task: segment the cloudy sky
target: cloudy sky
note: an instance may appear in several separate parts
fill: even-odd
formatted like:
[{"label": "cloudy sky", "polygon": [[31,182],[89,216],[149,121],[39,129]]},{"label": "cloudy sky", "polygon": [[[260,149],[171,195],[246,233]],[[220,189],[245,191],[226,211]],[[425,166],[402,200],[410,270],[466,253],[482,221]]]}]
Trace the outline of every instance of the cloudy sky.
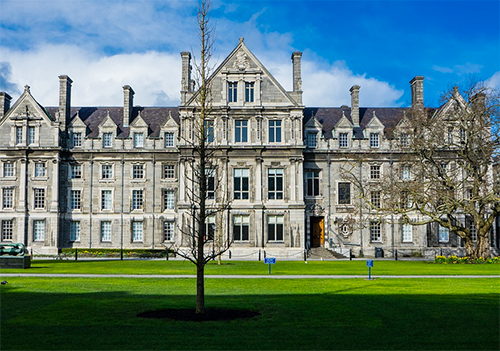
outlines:
[{"label": "cloudy sky", "polygon": [[[238,43],[238,37],[244,37],[246,44],[287,90],[291,90],[292,82],[291,52],[303,51],[303,77],[304,103],[308,106],[338,106],[350,103],[349,88],[355,84],[361,85],[360,104],[364,106],[407,106],[411,100],[409,82],[416,75],[425,76],[424,95],[426,105],[438,106],[440,94],[452,85],[461,83],[470,78],[486,81],[491,87],[500,88],[500,2],[496,0],[481,1],[380,1],[213,0],[211,18],[217,32],[215,62],[221,62]],[[43,106],[56,106],[58,102],[58,75],[67,74],[73,79],[72,106],[122,106],[122,85],[131,85],[136,93],[134,103],[144,106],[175,106],[179,103],[181,51],[197,51],[196,14],[197,1],[191,0],[0,0],[0,91],[5,91],[17,100],[25,85],[30,85],[32,93]]]}]

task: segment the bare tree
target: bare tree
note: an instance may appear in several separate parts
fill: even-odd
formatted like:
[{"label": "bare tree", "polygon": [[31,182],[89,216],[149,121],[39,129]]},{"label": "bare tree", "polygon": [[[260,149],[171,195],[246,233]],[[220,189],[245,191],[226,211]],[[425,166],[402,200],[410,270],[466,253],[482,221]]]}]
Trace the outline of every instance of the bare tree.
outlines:
[{"label": "bare tree", "polygon": [[[390,174],[386,174],[381,181],[368,190],[349,168],[345,167],[345,176],[353,182],[359,190],[359,195],[364,201],[365,210],[375,211],[380,218],[390,215],[398,215],[403,222],[419,225],[430,223],[437,223],[462,239],[468,256],[473,258],[490,256],[489,234],[496,218],[500,213],[500,203],[499,190],[494,187],[492,160],[498,152],[499,142],[499,93],[478,83],[469,83],[467,87],[461,91],[456,87],[449,90],[442,98],[443,105],[438,109],[428,109],[418,106],[411,108],[401,122],[394,142],[399,143],[391,161]],[[376,204],[371,195],[374,191],[380,194]]]},{"label": "bare tree", "polygon": [[210,62],[213,53],[214,37],[214,27],[210,25],[210,1],[204,0],[199,3],[197,20],[200,45],[200,60],[194,64],[197,83],[199,87],[194,96],[192,101],[195,108],[192,134],[185,141],[191,151],[191,159],[184,175],[187,181],[186,195],[190,205],[190,210],[186,217],[186,225],[181,229],[183,238],[181,247],[176,248],[176,253],[196,265],[197,273],[197,287],[196,314],[206,314],[205,302],[204,270],[207,263],[220,256],[229,249],[231,242],[228,238],[224,238],[222,230],[216,230],[215,222],[217,218],[219,223],[229,204],[224,191],[218,191],[218,187],[223,184],[222,178],[223,160],[218,153],[215,143],[214,132],[214,118],[212,106],[212,84],[210,77],[213,72]]}]

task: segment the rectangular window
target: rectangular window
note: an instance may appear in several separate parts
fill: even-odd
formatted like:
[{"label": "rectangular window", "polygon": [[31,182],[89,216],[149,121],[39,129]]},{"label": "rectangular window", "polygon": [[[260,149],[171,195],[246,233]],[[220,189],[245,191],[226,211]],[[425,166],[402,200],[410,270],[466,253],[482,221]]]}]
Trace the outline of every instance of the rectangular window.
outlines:
[{"label": "rectangular window", "polygon": [[249,169],[234,169],[234,200],[243,199],[249,199]]},{"label": "rectangular window", "polygon": [[174,133],[172,132],[166,132],[165,135],[165,148],[174,147]]},{"label": "rectangular window", "polygon": [[41,209],[45,208],[45,189],[41,188],[37,188],[35,189],[34,190],[34,209]]},{"label": "rectangular window", "polygon": [[70,241],[76,242],[74,241],[80,241],[80,221],[71,221],[70,224]]},{"label": "rectangular window", "polygon": [[111,242],[111,231],[112,227],[111,225],[111,221],[102,221],[101,224],[101,242]]},{"label": "rectangular window", "polygon": [[449,240],[449,229],[445,227],[444,227],[439,224],[438,227],[438,241],[441,243],[448,242]]},{"label": "rectangular window", "polygon": [[113,165],[102,165],[101,172],[101,178],[104,179],[112,179],[113,177]]},{"label": "rectangular window", "polygon": [[23,140],[23,128],[21,127],[16,127],[16,144],[22,144]]},{"label": "rectangular window", "polygon": [[214,240],[216,228],[215,221],[215,215],[211,215],[211,216],[206,217],[206,234],[203,240],[210,241]]},{"label": "rectangular window", "polygon": [[167,179],[171,179],[175,178],[175,166],[173,165],[164,165],[163,168],[163,178]]},{"label": "rectangular window", "polygon": [[139,190],[133,190],[132,195],[132,210],[142,210],[143,208],[143,190],[141,189]]},{"label": "rectangular window", "polygon": [[401,208],[404,209],[411,209],[413,205],[412,198],[411,194],[408,193],[408,191],[402,191],[400,195],[401,197]]},{"label": "rectangular window", "polygon": [[3,177],[13,177],[14,175],[14,163],[12,162],[6,162],[4,163],[3,164]]},{"label": "rectangular window", "polygon": [[381,195],[380,191],[372,191],[370,194],[371,200],[371,204],[374,208],[379,209],[381,206]]},{"label": "rectangular window", "polygon": [[163,231],[164,235],[164,241],[174,241],[174,230],[175,222],[173,221],[164,221],[164,227]]},{"label": "rectangular window", "polygon": [[81,190],[71,190],[70,195],[70,210],[81,210]]},{"label": "rectangular window", "polygon": [[35,142],[35,127],[30,126],[29,128],[28,126],[28,144],[34,144]]},{"label": "rectangular window", "polygon": [[409,165],[402,165],[401,168],[401,179],[404,180],[410,180],[411,178],[411,170]]},{"label": "rectangular window", "polygon": [[320,171],[310,170],[306,172],[306,180],[307,188],[306,192],[307,196],[319,196],[320,192],[319,189]]},{"label": "rectangular window", "polygon": [[278,143],[281,142],[281,121],[279,120],[270,120],[269,123],[269,142],[273,143],[274,142]]},{"label": "rectangular window", "polygon": [[45,163],[40,162],[36,162],[35,165],[35,177],[45,177],[46,173],[46,167]]},{"label": "rectangular window", "polygon": [[402,241],[405,242],[412,242],[412,225],[408,223],[406,223],[402,225]]},{"label": "rectangular window", "polygon": [[235,123],[235,142],[248,142],[248,121],[244,120],[236,120]]},{"label": "rectangular window", "polygon": [[72,164],[74,165],[70,165],[70,175],[71,179],[78,179],[82,178],[82,166],[78,164]]},{"label": "rectangular window", "polygon": [[135,242],[142,242],[143,240],[143,222],[141,221],[133,221],[132,224],[132,241]]},{"label": "rectangular window", "polygon": [[246,82],[245,85],[245,102],[254,102],[254,87],[255,83],[253,82]]},{"label": "rectangular window", "polygon": [[234,215],[233,218],[233,235],[234,241],[248,241],[249,239],[249,216],[245,215]]},{"label": "rectangular window", "polygon": [[449,127],[447,133],[447,144],[449,145],[453,145],[453,127]]},{"label": "rectangular window", "polygon": [[283,169],[268,169],[268,199],[274,199],[279,200],[283,199]]},{"label": "rectangular window", "polygon": [[13,203],[14,189],[12,188],[4,188],[2,192],[3,192],[2,197],[2,208],[5,209],[12,209],[13,207]]},{"label": "rectangular window", "polygon": [[214,121],[210,120],[205,120],[204,123],[204,129],[205,141],[208,143],[212,143],[214,140]]},{"label": "rectangular window", "polygon": [[381,171],[381,166],[379,165],[371,165],[370,168],[370,178],[373,179],[380,179],[380,173],[381,175],[380,169]]},{"label": "rectangular window", "polygon": [[284,220],[282,215],[269,215],[268,218],[268,241],[283,241],[284,239],[284,229],[283,224]]},{"label": "rectangular window", "polygon": [[82,145],[82,133],[72,133],[71,136],[71,143],[72,147],[81,147]]},{"label": "rectangular window", "polygon": [[209,199],[215,199],[215,170],[213,169],[206,169],[206,181],[207,187],[206,198]]},{"label": "rectangular window", "polygon": [[347,148],[348,146],[348,133],[339,133],[339,139],[338,137],[339,144],[339,148]]},{"label": "rectangular window", "polygon": [[175,191],[173,190],[164,190],[163,196],[164,196],[163,202],[164,204],[164,209],[167,210],[173,210],[175,206]]},{"label": "rectangular window", "polygon": [[473,242],[477,242],[477,233],[474,221],[471,219],[468,224],[469,229],[470,233],[470,236]]},{"label": "rectangular window", "polygon": [[338,204],[350,204],[351,202],[351,194],[350,183],[342,182],[338,184]]},{"label": "rectangular window", "polygon": [[103,133],[103,148],[111,148],[112,146],[112,133]]},{"label": "rectangular window", "polygon": [[45,221],[43,220],[34,220],[33,223],[33,229],[34,237],[33,235],[34,241],[44,241],[45,227]]},{"label": "rectangular window", "polygon": [[408,148],[410,143],[410,139],[409,134],[405,133],[402,133],[400,136],[400,146],[403,148]]},{"label": "rectangular window", "polygon": [[373,148],[378,148],[379,146],[379,134],[377,133],[370,133],[370,147]]},{"label": "rectangular window", "polygon": [[373,242],[381,242],[381,226],[380,222],[372,221],[370,223],[370,241]]},{"label": "rectangular window", "polygon": [[237,82],[229,82],[228,85],[228,102],[237,102]]},{"label": "rectangular window", "polygon": [[132,173],[133,179],[143,179],[144,177],[144,165],[133,165],[133,168]]},{"label": "rectangular window", "polygon": [[134,133],[134,147],[136,148],[140,148],[144,147],[144,137],[143,133]]},{"label": "rectangular window", "polygon": [[112,208],[112,191],[110,190],[102,190],[101,193],[101,209],[104,210],[111,210]]},{"label": "rectangular window", "polygon": [[307,147],[310,148],[316,148],[317,146],[317,133],[308,133],[307,136]]},{"label": "rectangular window", "polygon": [[2,220],[1,223],[1,240],[4,241],[12,241],[13,239],[13,221],[12,219],[10,220]]}]

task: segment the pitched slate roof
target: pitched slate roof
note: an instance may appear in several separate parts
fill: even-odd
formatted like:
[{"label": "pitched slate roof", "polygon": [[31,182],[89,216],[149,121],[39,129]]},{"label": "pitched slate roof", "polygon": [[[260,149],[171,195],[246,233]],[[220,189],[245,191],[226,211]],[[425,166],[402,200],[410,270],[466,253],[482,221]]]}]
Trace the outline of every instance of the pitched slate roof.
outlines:
[{"label": "pitched slate roof", "polygon": [[[118,127],[119,131],[117,138],[125,138],[129,137],[130,127],[123,127],[123,107],[71,107],[71,121],[78,115],[88,129],[88,137],[97,137],[99,130],[99,126],[108,115]],[[179,113],[177,107],[138,107],[133,107],[132,116],[129,125],[135,120],[140,113],[141,118],[149,125],[149,137],[159,137],[160,129],[171,115],[174,120],[179,124]],[[54,119],[58,109],[57,107],[50,107],[46,109]]]}]

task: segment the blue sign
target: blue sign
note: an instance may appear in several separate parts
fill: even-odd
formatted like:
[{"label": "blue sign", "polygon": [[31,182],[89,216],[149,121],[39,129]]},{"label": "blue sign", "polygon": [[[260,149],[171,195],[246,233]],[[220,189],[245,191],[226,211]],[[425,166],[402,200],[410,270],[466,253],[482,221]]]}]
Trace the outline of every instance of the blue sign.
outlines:
[{"label": "blue sign", "polygon": [[373,260],[367,260],[366,263],[367,267],[374,267],[374,265]]},{"label": "blue sign", "polygon": [[276,262],[276,258],[274,258],[268,257],[270,258],[265,258],[265,264],[275,264]]}]

